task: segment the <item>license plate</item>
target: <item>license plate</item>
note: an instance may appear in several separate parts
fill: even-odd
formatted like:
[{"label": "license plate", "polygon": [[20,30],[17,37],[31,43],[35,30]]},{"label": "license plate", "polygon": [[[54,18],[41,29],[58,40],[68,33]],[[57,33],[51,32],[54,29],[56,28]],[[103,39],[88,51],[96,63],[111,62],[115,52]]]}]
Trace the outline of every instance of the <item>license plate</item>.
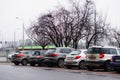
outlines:
[{"label": "license plate", "polygon": [[72,57],[68,57],[67,60],[72,60],[74,58]]},{"label": "license plate", "polygon": [[92,56],[88,57],[91,59],[96,59],[96,57]]}]

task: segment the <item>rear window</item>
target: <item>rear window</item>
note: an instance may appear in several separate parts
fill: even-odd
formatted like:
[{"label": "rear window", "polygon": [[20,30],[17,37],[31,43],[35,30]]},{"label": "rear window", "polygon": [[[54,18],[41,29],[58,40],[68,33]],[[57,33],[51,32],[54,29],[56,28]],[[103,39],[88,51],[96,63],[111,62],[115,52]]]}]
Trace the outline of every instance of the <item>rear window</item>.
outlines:
[{"label": "rear window", "polygon": [[87,53],[92,54],[101,53],[101,48],[89,48],[87,52]]},{"label": "rear window", "polygon": [[89,48],[88,51],[89,54],[98,54],[102,53],[107,54],[117,54],[117,53],[116,49],[110,48]]},{"label": "rear window", "polygon": [[62,49],[61,48],[60,53],[70,53],[71,51],[71,49]]},{"label": "rear window", "polygon": [[81,51],[73,51],[69,54],[73,55],[77,55],[81,53]]},{"label": "rear window", "polygon": [[55,52],[55,49],[51,49],[53,50],[48,50],[44,53],[46,54],[50,54]]},{"label": "rear window", "polygon": [[32,54],[34,52],[30,51],[21,51],[20,53],[28,54]]}]

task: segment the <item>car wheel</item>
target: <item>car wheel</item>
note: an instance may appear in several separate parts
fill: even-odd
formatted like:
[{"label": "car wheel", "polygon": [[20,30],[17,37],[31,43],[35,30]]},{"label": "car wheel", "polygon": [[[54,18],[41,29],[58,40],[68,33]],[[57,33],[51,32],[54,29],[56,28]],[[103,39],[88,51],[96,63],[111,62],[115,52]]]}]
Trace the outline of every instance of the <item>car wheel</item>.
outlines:
[{"label": "car wheel", "polygon": [[82,61],[79,63],[79,67],[77,68],[81,69],[85,69],[85,63],[86,62]]},{"label": "car wheel", "polygon": [[67,65],[66,68],[68,69],[72,69],[70,68],[72,67]]},{"label": "car wheel", "polygon": [[105,64],[104,70],[107,71],[111,71],[112,69],[112,65],[111,67],[110,62],[109,62]]},{"label": "car wheel", "polygon": [[57,63],[58,67],[63,68],[64,66],[64,60],[61,59],[57,61],[59,62]]},{"label": "car wheel", "polygon": [[89,71],[93,71],[93,68],[89,66],[87,66],[87,68]]},{"label": "car wheel", "polygon": [[30,66],[35,66],[35,63],[30,63]]},{"label": "car wheel", "polygon": [[15,65],[19,65],[21,63],[19,62],[14,62]]},{"label": "car wheel", "polygon": [[42,66],[42,64],[40,63],[38,63],[38,66]]},{"label": "car wheel", "polygon": [[21,64],[24,66],[26,66],[28,62],[26,59],[25,59],[21,61]]}]

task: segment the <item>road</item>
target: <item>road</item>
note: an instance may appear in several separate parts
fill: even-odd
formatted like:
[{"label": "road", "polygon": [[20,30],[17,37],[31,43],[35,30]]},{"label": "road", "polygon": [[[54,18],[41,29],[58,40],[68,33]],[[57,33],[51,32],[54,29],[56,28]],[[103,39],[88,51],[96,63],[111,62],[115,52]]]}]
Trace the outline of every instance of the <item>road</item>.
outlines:
[{"label": "road", "polygon": [[71,70],[60,68],[55,68],[39,67],[23,66],[15,66],[12,64],[13,65],[9,64],[11,65],[5,64],[0,64],[0,80],[95,80],[93,79],[98,80],[120,80],[120,76],[119,76],[120,74],[117,74],[113,75],[112,73],[104,72],[98,72],[96,71],[92,72],[84,70]]}]

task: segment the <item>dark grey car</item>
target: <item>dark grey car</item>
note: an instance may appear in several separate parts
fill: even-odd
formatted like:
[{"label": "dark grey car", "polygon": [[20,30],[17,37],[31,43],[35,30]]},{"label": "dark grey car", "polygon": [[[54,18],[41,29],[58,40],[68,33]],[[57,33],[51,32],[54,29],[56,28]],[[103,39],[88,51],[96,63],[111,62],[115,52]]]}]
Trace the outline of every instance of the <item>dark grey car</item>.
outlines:
[{"label": "dark grey car", "polygon": [[44,63],[49,67],[56,66],[57,65],[59,67],[64,67],[64,60],[67,54],[68,54],[75,49],[67,47],[57,47],[57,48],[46,51],[45,56]]},{"label": "dark grey car", "polygon": [[20,63],[24,66],[28,64],[29,57],[33,54],[33,51],[21,51],[17,54],[12,55],[11,62],[12,62],[16,65],[19,65]]}]

